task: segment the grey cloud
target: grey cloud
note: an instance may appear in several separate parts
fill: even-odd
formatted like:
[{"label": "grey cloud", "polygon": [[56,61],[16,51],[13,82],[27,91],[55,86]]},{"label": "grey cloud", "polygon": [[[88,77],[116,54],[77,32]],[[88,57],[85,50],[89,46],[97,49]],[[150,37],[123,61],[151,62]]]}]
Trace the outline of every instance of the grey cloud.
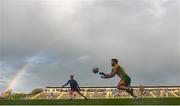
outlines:
[{"label": "grey cloud", "polygon": [[0,50],[1,50],[0,60],[6,61],[14,70],[18,70],[19,67],[27,63],[27,60],[32,59],[32,57],[40,56],[41,57],[44,52],[48,55],[48,59],[38,58],[42,61],[34,61],[43,64],[33,64],[21,78],[20,82],[16,84],[15,88],[16,90],[27,91],[36,87],[53,86],[59,86],[65,83],[68,79],[70,74],[74,74],[76,78],[82,86],[100,86],[104,85],[108,86],[115,85],[119,79],[117,77],[109,80],[101,80],[98,75],[93,74],[91,70],[94,67],[99,66],[101,70],[107,72],[111,69],[110,64],[110,58],[118,58],[121,65],[125,68],[132,78],[132,84],[137,85],[141,84],[148,85],[178,85],[179,80],[179,39],[178,24],[179,20],[178,15],[179,12],[178,7],[177,0],[159,0],[155,1],[143,0],[132,0],[109,1],[105,0],[95,1],[83,1],[69,2],[52,0],[54,1],[41,0],[37,1],[30,0],[26,1],[18,0],[13,1],[8,0],[3,3],[3,15],[1,21],[4,25],[2,29],[4,33],[0,42],[1,46]]}]

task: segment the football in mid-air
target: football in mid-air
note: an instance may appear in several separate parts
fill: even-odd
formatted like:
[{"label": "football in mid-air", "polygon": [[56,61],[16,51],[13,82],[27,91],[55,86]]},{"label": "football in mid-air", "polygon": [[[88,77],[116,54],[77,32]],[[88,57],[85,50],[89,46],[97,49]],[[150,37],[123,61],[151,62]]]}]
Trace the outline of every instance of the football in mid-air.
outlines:
[{"label": "football in mid-air", "polygon": [[93,73],[98,73],[99,72],[99,68],[97,67],[96,67],[92,69]]}]

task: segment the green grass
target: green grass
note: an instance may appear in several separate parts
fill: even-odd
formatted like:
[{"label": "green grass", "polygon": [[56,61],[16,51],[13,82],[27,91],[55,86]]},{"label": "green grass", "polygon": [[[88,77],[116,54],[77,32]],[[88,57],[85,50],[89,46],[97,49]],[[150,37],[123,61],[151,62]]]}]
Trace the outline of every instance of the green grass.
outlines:
[{"label": "green grass", "polygon": [[76,99],[71,101],[69,100],[0,100],[0,105],[180,105],[180,98],[145,98],[141,99],[139,101],[135,101],[134,99],[88,99],[90,100]]}]

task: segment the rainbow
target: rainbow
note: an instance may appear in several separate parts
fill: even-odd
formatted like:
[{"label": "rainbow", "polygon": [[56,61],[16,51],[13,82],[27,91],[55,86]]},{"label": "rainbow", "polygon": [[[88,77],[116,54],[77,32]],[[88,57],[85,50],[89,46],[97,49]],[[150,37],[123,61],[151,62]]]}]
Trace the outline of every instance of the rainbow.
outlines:
[{"label": "rainbow", "polygon": [[13,77],[11,81],[10,79],[10,81],[4,91],[4,92],[8,91],[8,90],[13,88],[16,83],[19,78],[20,80],[21,75],[29,68],[30,64],[26,64],[22,66],[16,73]]},{"label": "rainbow", "polygon": [[[4,91],[4,92],[8,90],[13,88],[14,87],[16,83],[27,69],[31,67],[29,66],[33,65],[31,63],[27,63],[23,65],[16,73],[13,77],[11,81],[10,79],[10,81]],[[44,51],[52,44],[56,41],[58,40],[59,36],[58,36],[53,39],[43,48],[34,56],[36,56],[42,53],[44,52],[42,51]]]}]

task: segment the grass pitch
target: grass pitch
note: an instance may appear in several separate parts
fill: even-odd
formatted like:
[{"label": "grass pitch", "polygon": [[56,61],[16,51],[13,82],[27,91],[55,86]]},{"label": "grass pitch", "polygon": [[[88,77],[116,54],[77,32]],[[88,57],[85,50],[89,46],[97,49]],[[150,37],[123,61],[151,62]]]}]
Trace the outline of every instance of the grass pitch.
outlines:
[{"label": "grass pitch", "polygon": [[144,98],[137,101],[136,101],[133,99],[127,98],[129,99],[92,99],[86,100],[80,99],[70,100],[72,101],[68,100],[61,100],[63,99],[55,100],[0,100],[0,105],[180,105],[180,98]]}]

